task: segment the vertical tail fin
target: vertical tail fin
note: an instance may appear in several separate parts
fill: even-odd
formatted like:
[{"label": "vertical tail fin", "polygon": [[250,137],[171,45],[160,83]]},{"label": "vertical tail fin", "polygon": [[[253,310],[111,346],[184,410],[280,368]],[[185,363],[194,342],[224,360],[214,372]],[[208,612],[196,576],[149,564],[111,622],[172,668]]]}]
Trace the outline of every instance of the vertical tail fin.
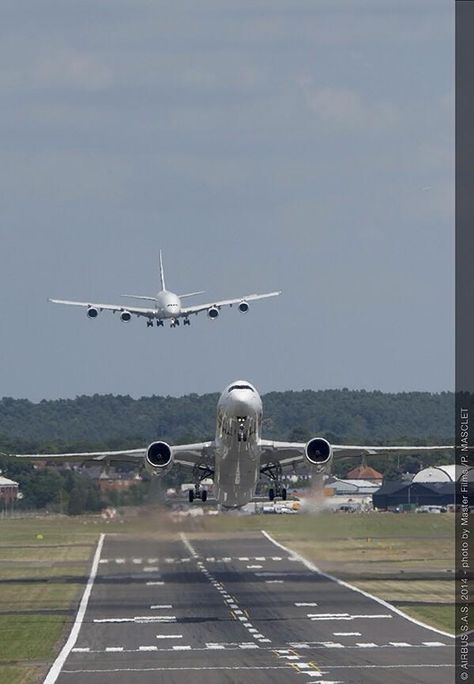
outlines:
[{"label": "vertical tail fin", "polygon": [[164,271],[162,260],[162,252],[160,249],[159,254],[160,275],[161,284],[161,288],[163,291],[166,290],[165,282]]}]

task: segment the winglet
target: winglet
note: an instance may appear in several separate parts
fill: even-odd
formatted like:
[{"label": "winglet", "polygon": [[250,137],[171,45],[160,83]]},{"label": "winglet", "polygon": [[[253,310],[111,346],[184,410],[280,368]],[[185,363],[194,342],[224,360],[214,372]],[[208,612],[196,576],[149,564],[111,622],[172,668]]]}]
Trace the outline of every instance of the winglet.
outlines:
[{"label": "winglet", "polygon": [[165,282],[163,265],[162,260],[162,252],[160,248],[159,255],[160,273],[161,287],[164,292],[166,289]]}]

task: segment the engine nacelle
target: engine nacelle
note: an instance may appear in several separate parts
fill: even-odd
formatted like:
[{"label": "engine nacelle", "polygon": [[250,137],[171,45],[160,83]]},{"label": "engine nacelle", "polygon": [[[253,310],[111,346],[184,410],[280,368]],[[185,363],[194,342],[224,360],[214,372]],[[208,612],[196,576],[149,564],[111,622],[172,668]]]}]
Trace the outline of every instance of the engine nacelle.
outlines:
[{"label": "engine nacelle", "polygon": [[210,319],[216,319],[219,315],[219,310],[216,306],[212,306],[208,309],[207,314]]},{"label": "engine nacelle", "polygon": [[247,301],[244,300],[239,303],[238,308],[241,313],[247,313],[249,309],[249,305]]},{"label": "engine nacelle", "polygon": [[129,322],[131,319],[131,314],[129,311],[125,310],[121,312],[120,316],[120,320],[123,322]]},{"label": "engine nacelle", "polygon": [[171,468],[173,461],[172,451],[170,446],[166,442],[160,441],[151,443],[148,447],[145,457],[145,466],[150,475],[161,477]]},{"label": "engine nacelle", "polygon": [[96,318],[98,315],[98,309],[94,307],[90,306],[87,310],[87,317],[92,318]]},{"label": "engine nacelle", "polygon": [[325,470],[332,458],[332,449],[330,444],[325,438],[313,438],[306,444],[305,451],[306,460],[319,471]]}]

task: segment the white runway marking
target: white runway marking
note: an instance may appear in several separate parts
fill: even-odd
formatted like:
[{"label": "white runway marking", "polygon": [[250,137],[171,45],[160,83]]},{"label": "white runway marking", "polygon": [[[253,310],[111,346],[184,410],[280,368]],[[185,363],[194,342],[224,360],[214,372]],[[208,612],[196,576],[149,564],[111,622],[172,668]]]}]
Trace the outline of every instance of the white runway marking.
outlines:
[{"label": "white runway marking", "polygon": [[338,614],[330,615],[312,615],[308,614],[308,616],[312,621],[333,620],[342,620],[351,621],[357,619],[389,619],[393,617],[392,615],[388,614],[372,615],[374,614],[358,615],[351,615],[345,614],[336,615]]},{"label": "white runway marking", "polygon": [[124,650],[124,648],[122,647],[106,647],[105,651],[108,652],[120,652]]},{"label": "white runway marking", "polygon": [[269,584],[273,584],[277,583],[281,584],[284,583],[284,580],[265,580],[265,583]]},{"label": "white runway marking", "polygon": [[184,533],[180,533],[180,536],[181,540],[193,558],[197,558],[198,556],[194,548],[187,538]]},{"label": "white runway marking", "polygon": [[90,650],[90,648],[88,647],[76,647],[72,649],[72,652],[89,652]]},{"label": "white runway marking", "polygon": [[158,571],[158,567],[156,566],[147,566],[143,568],[144,573],[145,572],[156,572]]},{"label": "white runway marking", "polygon": [[101,564],[106,564],[110,561],[107,559],[102,559],[98,562]]},{"label": "white runway marking", "polygon": [[112,668],[90,669],[75,669],[63,670],[63,674],[96,673],[127,672],[160,672],[183,671],[237,671],[242,670],[246,671],[275,670],[289,670],[289,665],[283,665],[281,666],[206,666],[162,667],[140,668]]},{"label": "white runway marking", "polygon": [[429,647],[434,647],[445,646],[447,645],[442,642],[423,642],[423,645]]},{"label": "white runway marking", "polygon": [[132,561],[133,564],[141,564],[143,561],[143,559],[139,558],[133,558]]},{"label": "white runway marking", "polygon": [[336,636],[361,636],[361,633],[359,632],[333,632],[333,635]]},{"label": "white runway marking", "polygon": [[43,684],[53,684],[55,683],[68,656],[75,644],[82,624],[98,568],[101,553],[105,537],[105,534],[101,534],[98,542],[90,572],[85,589],[83,594],[72,630],[65,644],[54,662],[45,679]]},{"label": "white runway marking", "polygon": [[159,639],[179,639],[183,638],[183,635],[181,634],[173,634],[169,635],[156,635],[156,638]]},{"label": "white runway marking", "polygon": [[246,565],[247,569],[260,569],[264,566],[258,564],[256,565]]},{"label": "white runway marking", "polygon": [[115,563],[118,564],[123,564],[125,563],[125,559],[121,558],[117,558],[116,560],[115,558]]},{"label": "white runway marking", "polygon": [[146,584],[146,586],[160,586],[165,584],[165,582],[163,581],[147,581]]},{"label": "white runway marking", "polygon": [[378,648],[378,645],[372,642],[363,642],[361,643],[357,643],[356,646],[360,648]]},{"label": "white runway marking", "polygon": [[164,604],[162,605],[152,605],[151,604],[150,609],[169,609],[173,608],[172,604]]},{"label": "white runway marking", "polygon": [[96,623],[145,623],[168,622],[176,622],[176,616],[136,616],[129,618],[112,618],[94,619],[93,622]]},{"label": "white runway marking", "polygon": [[191,646],[189,645],[175,645],[177,646],[173,646],[173,650],[191,650]]},{"label": "white runway marking", "polygon": [[314,602],[297,602],[293,604],[297,607],[316,607],[318,604]]},{"label": "white runway marking", "polygon": [[336,583],[360,594],[372,600],[389,609],[398,615],[411,622],[431,631],[453,639],[453,635],[433,627],[408,615],[388,602],[352,585],[329,574],[323,572],[312,563],[310,562],[301,555],[291,551],[283,545],[275,540],[271,535],[264,530],[260,532],[273,544],[288,553],[292,553],[295,560],[299,560],[305,567],[321,576],[326,578]]},{"label": "white runway marking", "polygon": [[237,560],[242,561],[247,561],[247,562],[249,561],[249,557],[238,557]]},{"label": "white runway marking", "polygon": [[389,642],[390,645],[394,647],[408,647],[412,646],[412,645],[406,642]]},{"label": "white runway marking", "polygon": [[139,646],[139,651],[157,651],[159,647],[155,646]]}]

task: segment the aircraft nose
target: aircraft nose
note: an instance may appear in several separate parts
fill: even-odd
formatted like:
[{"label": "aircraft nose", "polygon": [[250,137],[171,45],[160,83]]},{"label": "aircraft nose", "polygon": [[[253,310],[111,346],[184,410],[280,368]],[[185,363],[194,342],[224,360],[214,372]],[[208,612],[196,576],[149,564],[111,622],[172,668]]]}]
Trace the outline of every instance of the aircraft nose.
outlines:
[{"label": "aircraft nose", "polygon": [[237,392],[232,398],[231,410],[234,417],[244,417],[255,414],[255,409],[251,400],[251,396],[247,396],[248,392],[242,392],[242,394],[237,395]]}]

